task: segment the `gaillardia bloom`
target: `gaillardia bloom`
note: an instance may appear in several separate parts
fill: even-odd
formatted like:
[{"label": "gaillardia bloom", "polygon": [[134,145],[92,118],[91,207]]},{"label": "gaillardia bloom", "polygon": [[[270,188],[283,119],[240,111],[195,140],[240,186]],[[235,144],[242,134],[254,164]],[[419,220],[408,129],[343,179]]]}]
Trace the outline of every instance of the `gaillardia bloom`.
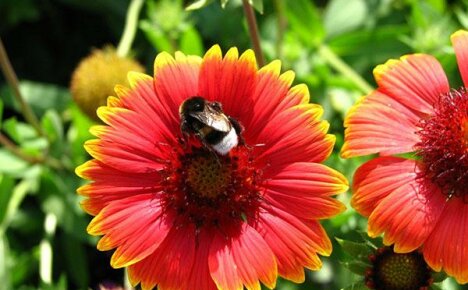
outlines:
[{"label": "gaillardia bloom", "polygon": [[[373,237],[384,233],[384,244],[393,244],[396,252],[402,253],[409,252],[421,247],[425,260],[436,271],[443,269],[460,283],[468,283],[468,77],[468,31],[458,31],[451,37],[464,86],[458,89],[450,89],[447,78],[439,62],[432,56],[423,54],[407,55],[398,60],[391,60],[375,69],[374,73],[378,86],[377,90],[364,97],[351,110],[345,120],[345,143],[342,149],[342,156],[347,157],[376,153],[380,156],[362,165],[354,175],[352,206],[361,214],[368,217],[368,234]],[[408,159],[391,155],[414,152],[416,159]]]},{"label": "gaillardia bloom", "polygon": [[[250,49],[239,57],[236,48],[230,49],[223,58],[219,46],[213,46],[202,59],[177,52],[174,58],[166,53],[159,54],[155,59],[154,78],[138,73],[129,73],[130,88],[116,87],[118,97],[109,97],[107,106],[99,108],[98,115],[107,124],[93,127],[92,132],[98,139],[89,141],[84,145],[94,159],[77,168],[78,176],[94,181],[78,189],[78,193],[86,197],[82,204],[85,211],[95,216],[87,229],[91,235],[103,235],[97,246],[100,250],[116,249],[110,263],[114,268],[127,267],[132,285],[141,284],[142,289],[195,289],[199,290],[222,289],[231,290],[260,289],[260,282],[273,289],[278,275],[296,282],[304,281],[304,267],[314,270],[321,268],[319,255],[330,255],[331,243],[318,220],[330,217],[342,211],[345,206],[331,196],[347,190],[347,182],[343,175],[320,163],[330,155],[335,138],[327,133],[328,123],[319,119],[322,113],[321,106],[310,103],[306,85],[290,87],[295,75],[290,71],[280,74],[280,61],[275,61],[257,71],[254,53]],[[193,96],[199,96],[210,102],[218,102],[225,114],[238,121],[243,128],[242,141],[225,155],[218,154],[195,136],[188,137],[181,133],[180,105]]]}]

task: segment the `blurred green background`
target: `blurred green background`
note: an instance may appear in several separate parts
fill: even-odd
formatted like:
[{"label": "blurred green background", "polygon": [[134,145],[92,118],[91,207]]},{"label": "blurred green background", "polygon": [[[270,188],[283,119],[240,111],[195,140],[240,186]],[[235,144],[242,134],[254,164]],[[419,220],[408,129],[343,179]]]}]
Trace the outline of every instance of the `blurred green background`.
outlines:
[{"label": "blurred green background", "polygon": [[[68,87],[74,67],[94,48],[118,44],[124,25],[129,0],[0,0],[0,36],[20,81],[21,92],[40,120],[46,136],[40,136],[25,120],[4,78],[0,76],[0,122],[2,133],[36,161],[31,163],[18,158],[4,147],[0,147],[0,289],[98,289],[99,284],[105,282],[123,283],[123,270],[113,270],[109,265],[111,253],[95,250],[96,239],[87,235],[85,228],[90,219],[79,207],[79,199],[74,190],[83,182],[73,172],[74,168],[89,158],[81,144],[91,137],[87,131],[92,122],[73,104]],[[343,143],[343,117],[351,105],[371,87],[375,86],[371,71],[376,65],[408,53],[423,52],[436,56],[442,63],[454,88],[462,85],[448,36],[456,30],[468,27],[468,1],[418,0],[345,0],[319,1],[295,0],[264,0],[256,1],[257,17],[263,50],[267,60],[282,59],[283,70],[293,69],[296,73],[295,83],[306,83],[311,91],[311,102],[322,104],[325,110],[324,118],[331,122],[330,132],[337,135],[336,149],[326,164],[345,173],[351,181],[354,170],[366,159],[343,160],[337,154]],[[140,14],[132,53],[151,73],[154,58],[157,52],[181,50],[186,53],[202,55],[206,49],[219,42],[224,51],[235,45],[242,51],[251,47],[241,1],[231,0],[223,9],[218,1],[210,1],[206,7],[191,11],[184,10],[192,1],[170,0],[147,0]],[[307,272],[306,283],[299,285],[280,280],[276,289],[286,290],[303,289],[341,289],[361,279],[341,265],[349,258],[334,240],[334,250],[331,257],[323,257],[324,267],[320,272]],[[367,222],[350,208],[346,212],[331,220],[323,222],[330,237],[353,239],[357,230],[365,230]],[[463,288],[448,278],[440,287],[445,290]],[[338,197],[349,206],[350,192]],[[52,159],[44,163],[42,156]]]}]

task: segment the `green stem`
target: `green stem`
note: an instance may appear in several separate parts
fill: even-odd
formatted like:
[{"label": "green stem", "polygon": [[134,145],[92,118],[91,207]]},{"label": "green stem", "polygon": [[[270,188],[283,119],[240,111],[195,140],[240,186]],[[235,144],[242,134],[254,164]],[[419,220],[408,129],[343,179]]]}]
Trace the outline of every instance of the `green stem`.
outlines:
[{"label": "green stem", "polygon": [[37,164],[42,163],[47,165],[55,169],[63,169],[64,165],[58,160],[52,157],[48,156],[44,157],[40,156],[32,156],[25,153],[14,143],[8,139],[5,135],[0,132],[0,144],[6,149],[16,156],[25,161],[32,164]]},{"label": "green stem", "polygon": [[276,48],[276,52],[278,59],[282,59],[283,49],[283,45],[284,33],[287,26],[287,20],[285,16],[285,13],[284,0],[274,0],[275,8],[276,6],[277,18],[277,29]]},{"label": "green stem", "polygon": [[136,32],[138,23],[138,19],[140,11],[144,3],[144,0],[132,0],[128,8],[127,12],[125,25],[123,33],[117,48],[117,55],[123,57],[127,56],[131,48]]},{"label": "green stem", "polygon": [[51,285],[52,283],[53,260],[52,241],[55,234],[57,223],[57,217],[51,213],[47,213],[44,223],[45,235],[43,239],[40,244],[40,265],[39,269],[41,282],[47,285]]},{"label": "green stem", "polygon": [[375,89],[364,79],[352,68],[346,63],[336,54],[327,46],[323,44],[319,47],[318,52],[321,57],[334,69],[354,82],[354,84],[363,92],[361,93],[368,94]]},{"label": "green stem", "polygon": [[29,105],[25,101],[20,92],[19,87],[19,83],[15,72],[8,57],[8,55],[0,37],[0,66],[7,81],[10,86],[13,90],[14,96],[16,100],[19,104],[23,115],[27,122],[31,124],[35,129],[40,136],[45,136],[41,126],[37,118]]},{"label": "green stem", "polygon": [[256,20],[255,13],[251,4],[249,4],[248,0],[243,0],[242,2],[248,26],[249,32],[250,37],[252,42],[253,48],[256,56],[257,62],[260,67],[264,66],[265,62],[265,61],[262,50],[261,49],[260,39]]}]

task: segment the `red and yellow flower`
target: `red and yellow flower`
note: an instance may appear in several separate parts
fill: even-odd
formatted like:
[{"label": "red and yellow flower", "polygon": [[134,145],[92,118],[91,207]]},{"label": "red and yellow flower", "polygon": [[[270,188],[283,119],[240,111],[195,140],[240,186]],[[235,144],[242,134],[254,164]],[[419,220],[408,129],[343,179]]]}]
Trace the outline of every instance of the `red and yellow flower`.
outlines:
[{"label": "red and yellow flower", "polygon": [[[457,31],[451,38],[464,85],[458,89],[450,89],[447,78],[440,64],[434,57],[424,54],[407,55],[398,60],[389,60],[386,64],[377,66],[374,73],[378,89],[363,98],[349,111],[345,121],[345,143],[342,149],[342,157],[350,157],[377,153],[381,155],[362,165],[354,175],[352,206],[360,213],[368,218],[368,232],[373,238],[384,233],[384,244],[394,244],[395,252],[406,253],[421,247],[426,261],[436,271],[443,269],[460,283],[468,283],[468,77],[468,31]],[[414,160],[391,155],[414,152]]]},{"label": "red and yellow flower", "polygon": [[[130,88],[116,87],[117,97],[109,97],[107,106],[99,108],[98,115],[107,124],[93,127],[92,132],[98,139],[87,141],[85,147],[93,158],[76,169],[78,175],[93,182],[79,188],[78,192],[85,197],[82,206],[85,211],[95,216],[87,229],[91,235],[103,235],[97,246],[101,251],[115,249],[111,261],[113,268],[127,267],[132,285],[140,283],[143,289],[198,289],[202,290],[219,289],[233,290],[260,289],[260,282],[273,289],[278,275],[296,282],[304,282],[304,267],[315,271],[321,267],[319,255],[329,255],[331,251],[330,240],[318,220],[333,216],[344,210],[344,205],[331,196],[347,190],[347,182],[343,175],[321,163],[330,155],[335,141],[334,136],[327,134],[328,122],[320,120],[322,107],[309,103],[309,94],[306,85],[291,86],[295,74],[290,71],[280,74],[280,61],[275,61],[258,70],[253,52],[249,49],[239,57],[236,48],[230,49],[223,58],[219,46],[213,46],[202,59],[177,52],[174,57],[166,53],[159,54],[155,59],[154,78],[138,73],[129,73]],[[210,101],[220,101],[227,116],[237,119],[244,128],[242,135],[246,142],[234,148],[225,156],[218,155],[198,142],[186,142],[181,133],[178,109],[182,102],[191,96],[200,96]]]}]

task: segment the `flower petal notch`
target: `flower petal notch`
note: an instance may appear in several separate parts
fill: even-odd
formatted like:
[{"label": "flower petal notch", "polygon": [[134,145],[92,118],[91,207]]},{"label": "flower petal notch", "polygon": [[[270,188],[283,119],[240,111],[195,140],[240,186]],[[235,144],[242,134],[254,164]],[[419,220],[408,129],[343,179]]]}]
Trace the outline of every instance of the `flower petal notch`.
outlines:
[{"label": "flower petal notch", "polygon": [[[384,234],[383,242],[387,245],[392,245],[396,253],[407,253],[420,249],[428,265],[437,271],[443,270],[462,284],[468,283],[468,185],[468,69],[468,31],[457,31],[451,37],[464,86],[450,89],[446,76],[440,64],[434,57],[424,54],[407,55],[397,60],[391,60],[375,69],[374,74],[378,87],[375,91],[364,97],[350,110],[345,119],[345,141],[341,153],[346,158],[377,153],[381,155],[363,164],[355,173],[351,204],[359,213],[369,218],[368,233],[372,238]],[[415,158],[410,160],[392,155],[411,152]]]},{"label": "flower petal notch", "polygon": [[79,188],[78,193],[85,198],[82,203],[83,210],[95,216],[88,228],[89,234],[102,236],[98,244],[98,250],[115,250],[110,264],[115,268],[128,267],[130,282],[144,289],[163,289],[232,290],[274,288],[278,275],[298,283],[305,281],[304,268],[319,270],[322,264],[319,255],[331,255],[331,243],[319,220],[329,218],[343,211],[346,207],[333,196],[348,190],[348,182],[342,174],[322,164],[332,151],[335,138],[327,133],[328,123],[320,119],[323,111],[319,105],[309,104],[309,92],[304,84],[293,86],[294,72],[281,73],[281,64],[278,60],[258,70],[254,54],[250,49],[241,54],[233,47],[223,56],[219,46],[213,46],[202,59],[178,52],[173,56],[163,52],[156,57],[153,77],[135,73],[129,74],[130,88],[116,86],[117,96],[97,112],[105,124],[91,130],[96,139],[86,142],[86,148],[93,158],[76,169],[77,174],[91,182]]}]

